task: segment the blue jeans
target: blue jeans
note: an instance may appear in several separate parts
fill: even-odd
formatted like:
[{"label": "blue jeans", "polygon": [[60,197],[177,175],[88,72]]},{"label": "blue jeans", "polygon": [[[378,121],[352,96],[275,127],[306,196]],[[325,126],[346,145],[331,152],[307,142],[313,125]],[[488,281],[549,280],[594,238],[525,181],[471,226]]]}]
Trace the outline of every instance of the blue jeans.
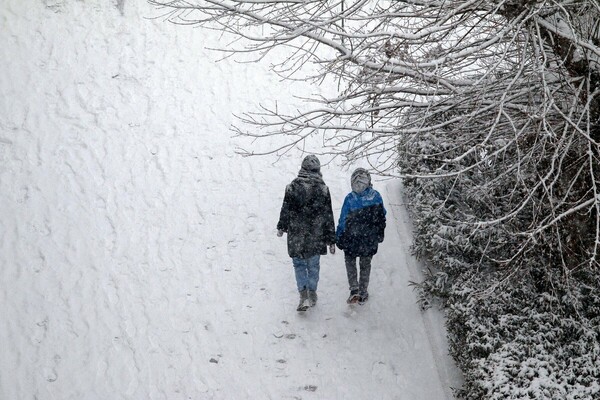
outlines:
[{"label": "blue jeans", "polygon": [[296,257],[292,258],[298,290],[299,291],[307,290],[316,291],[319,279],[320,265],[320,255],[316,255],[305,259]]}]

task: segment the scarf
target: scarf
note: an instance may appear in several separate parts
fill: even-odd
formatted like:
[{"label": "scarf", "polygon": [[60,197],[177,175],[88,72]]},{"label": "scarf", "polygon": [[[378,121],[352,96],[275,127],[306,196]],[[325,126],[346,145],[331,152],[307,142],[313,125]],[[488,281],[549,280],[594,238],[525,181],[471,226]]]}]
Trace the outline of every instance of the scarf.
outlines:
[{"label": "scarf", "polygon": [[298,177],[324,184],[320,170],[320,163],[317,157],[313,155],[308,155],[310,156],[306,156],[302,162],[301,168],[298,174]]}]

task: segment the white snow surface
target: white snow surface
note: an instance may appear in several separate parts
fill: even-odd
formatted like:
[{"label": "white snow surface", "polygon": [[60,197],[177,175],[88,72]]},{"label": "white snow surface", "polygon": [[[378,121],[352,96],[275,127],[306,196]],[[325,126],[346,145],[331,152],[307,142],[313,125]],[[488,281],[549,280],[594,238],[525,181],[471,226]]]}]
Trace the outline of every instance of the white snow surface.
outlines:
[{"label": "white snow surface", "polygon": [[[440,311],[420,311],[408,281],[419,279],[421,266],[410,254],[411,230],[398,181],[375,182],[389,209],[386,239],[373,261],[369,302],[363,306],[347,306],[347,279],[341,252],[322,257],[318,305],[303,315],[295,311],[298,296],[284,238],[277,238],[275,229],[285,185],[295,177],[303,154],[242,158],[234,150],[240,143],[229,132],[236,115],[256,108],[257,103],[277,100],[283,106],[294,107],[294,94],[318,91],[304,82],[283,82],[263,63],[243,64],[230,59],[216,62],[220,55],[205,48],[219,45],[218,33],[147,18],[159,13],[143,1],[4,0],[0,6],[0,273],[0,399],[452,399],[451,387],[460,386],[460,375],[449,358]],[[349,186],[350,171],[333,162],[323,167],[323,176],[331,191],[336,219]]]}]

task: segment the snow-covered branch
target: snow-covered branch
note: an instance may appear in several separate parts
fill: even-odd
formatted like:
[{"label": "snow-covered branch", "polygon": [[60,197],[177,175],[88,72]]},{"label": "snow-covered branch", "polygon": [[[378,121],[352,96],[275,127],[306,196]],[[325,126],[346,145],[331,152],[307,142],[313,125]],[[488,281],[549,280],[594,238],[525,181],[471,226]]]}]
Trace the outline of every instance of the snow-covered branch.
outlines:
[{"label": "snow-covered branch", "polygon": [[[272,69],[286,79],[309,79],[313,82],[335,82],[340,90],[329,97],[308,99],[306,108],[293,113],[265,103],[259,112],[247,111],[233,131],[241,137],[256,140],[266,136],[280,135],[283,143],[260,154],[280,154],[302,146],[309,137],[322,136],[323,152],[349,160],[368,158],[383,174],[394,174],[415,180],[435,178],[439,185],[452,181],[452,190],[468,190],[469,194],[454,204],[461,211],[452,217],[475,236],[483,232],[504,232],[497,241],[486,235],[483,250],[489,260],[522,260],[543,244],[577,256],[567,258],[570,268],[587,260],[589,265],[597,265],[600,229],[597,189],[600,134],[600,7],[598,1],[515,0],[400,0],[385,2],[366,0],[307,1],[229,0],[150,0],[170,21],[223,30],[240,48],[224,46],[223,52],[255,52],[259,60],[276,47],[289,48],[289,56],[274,63]],[[247,155],[259,154],[252,146],[239,151]]]}]

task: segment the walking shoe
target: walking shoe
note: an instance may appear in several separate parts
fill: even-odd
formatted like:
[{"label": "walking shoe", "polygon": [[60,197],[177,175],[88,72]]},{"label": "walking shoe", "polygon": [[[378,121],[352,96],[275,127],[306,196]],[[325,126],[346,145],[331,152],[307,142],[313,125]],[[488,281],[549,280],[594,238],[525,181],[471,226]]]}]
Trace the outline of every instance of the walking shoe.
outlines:
[{"label": "walking shoe", "polygon": [[354,290],[350,292],[350,295],[346,302],[349,304],[355,304],[359,302],[360,298],[358,291],[354,291]]},{"label": "walking shoe", "polygon": [[316,304],[318,299],[317,292],[315,291],[309,290],[308,293],[308,298],[310,307],[314,307]]},{"label": "walking shoe", "polygon": [[359,297],[358,303],[361,305],[363,305],[368,300],[369,296],[368,292],[364,292],[360,294]]},{"label": "walking shoe", "polygon": [[303,290],[301,291],[300,292],[300,299],[299,304],[297,308],[297,311],[305,311],[310,307],[310,303],[308,297],[308,290]]}]

